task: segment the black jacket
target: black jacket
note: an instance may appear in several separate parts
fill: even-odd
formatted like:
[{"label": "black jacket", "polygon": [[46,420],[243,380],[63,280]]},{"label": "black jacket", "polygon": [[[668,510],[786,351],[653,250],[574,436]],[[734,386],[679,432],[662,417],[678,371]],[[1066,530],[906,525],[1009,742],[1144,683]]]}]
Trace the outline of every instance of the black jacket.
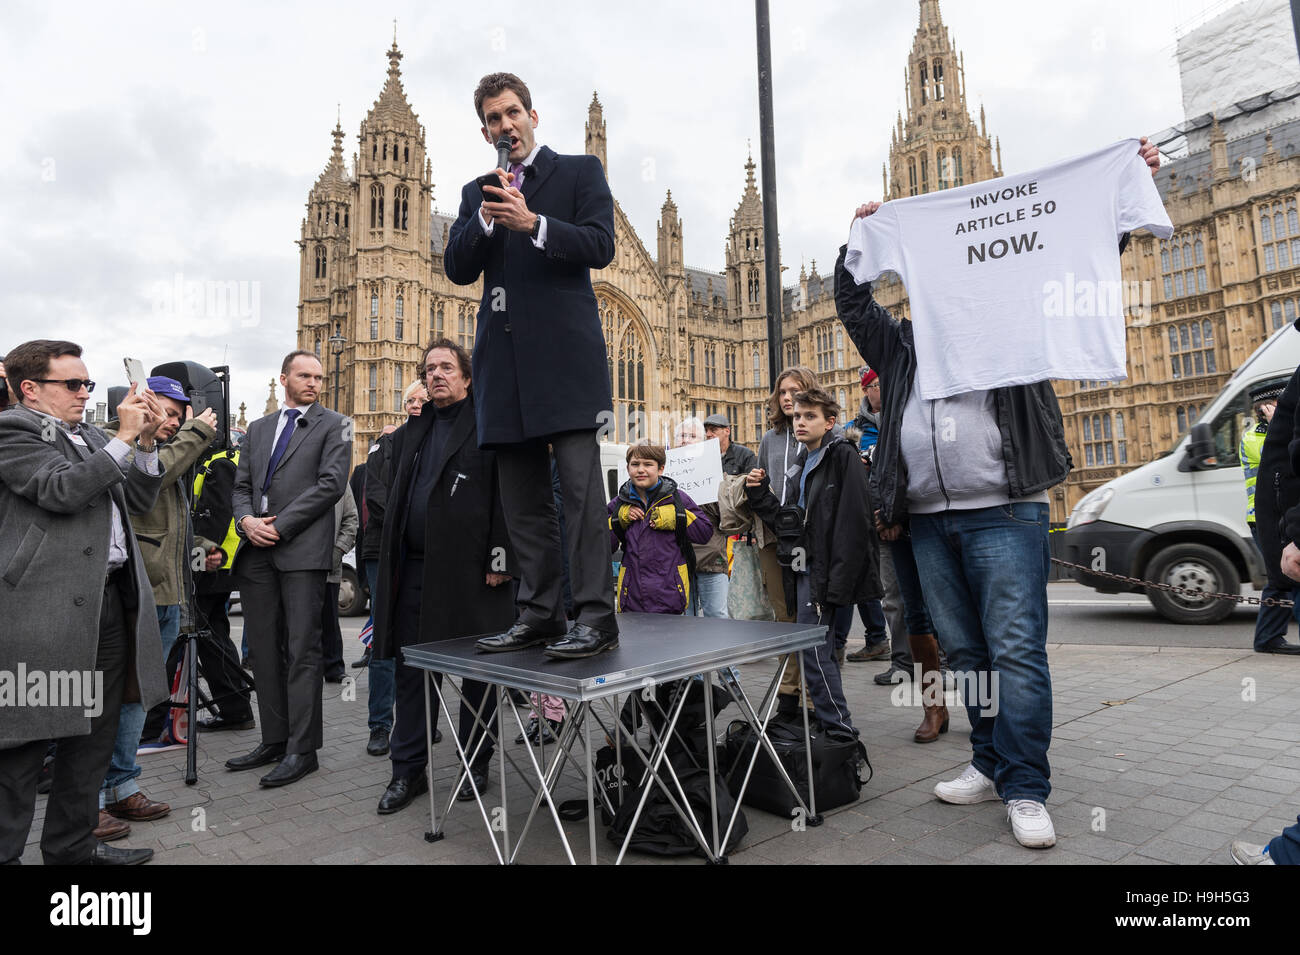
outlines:
[{"label": "black jacket", "polygon": [[[425,529],[428,544],[423,562],[420,626],[421,641],[434,641],[502,632],[516,621],[512,582],[490,587],[485,582],[489,571],[518,576],[510,547],[500,497],[495,454],[478,448],[473,400],[464,400],[451,426],[436,467],[438,477],[429,497]],[[400,586],[409,489],[427,433],[436,418],[431,404],[423,415],[411,418],[391,436],[391,477],[384,514],[379,570],[374,601],[374,653],[380,659],[394,657],[397,651],[393,615]]]},{"label": "black jacket", "polygon": [[[1296,369],[1279,399],[1261,451],[1256,485],[1255,506],[1256,528],[1269,582],[1272,587],[1289,590],[1297,585],[1280,571],[1281,552],[1289,542],[1300,542],[1300,479],[1297,467],[1300,463],[1300,434],[1296,431],[1300,418],[1296,410],[1300,402],[1300,369]],[[1294,326],[1300,331],[1300,320]]]},{"label": "black jacket", "polygon": [[[804,532],[795,546],[804,548],[804,565],[809,573],[811,598],[815,604],[842,607],[880,597],[878,544],[870,516],[867,470],[854,446],[841,436],[830,438],[807,478]],[[758,486],[745,488],[752,511],[773,531],[780,504],[770,488],[766,474]],[[791,570],[785,572],[788,606],[794,606]],[[807,448],[801,448],[797,462],[801,472],[807,458]],[[797,477],[792,478],[795,484],[790,490],[788,500],[797,501]],[[786,542],[778,542],[778,555],[786,549]]]},{"label": "black jacket", "polygon": [[[841,247],[835,270],[835,291],[838,316],[866,363],[880,374],[882,391],[882,415],[884,423],[873,458],[870,479],[873,500],[886,524],[904,523],[907,516],[907,476],[900,452],[903,412],[914,382],[916,363],[912,323],[893,318],[871,295],[870,283],[858,284],[844,269],[845,247]],[[1049,380],[1031,384],[995,389],[996,409],[1011,497],[1022,498],[1062,482],[1073,464],[1065,441],[1059,404]]]},{"label": "black jacket", "polygon": [[381,435],[370,452],[364,465],[365,471],[364,501],[366,514],[361,551],[363,560],[369,559],[378,560],[380,556],[382,535],[388,496],[388,488],[392,478],[392,451],[395,432]]}]

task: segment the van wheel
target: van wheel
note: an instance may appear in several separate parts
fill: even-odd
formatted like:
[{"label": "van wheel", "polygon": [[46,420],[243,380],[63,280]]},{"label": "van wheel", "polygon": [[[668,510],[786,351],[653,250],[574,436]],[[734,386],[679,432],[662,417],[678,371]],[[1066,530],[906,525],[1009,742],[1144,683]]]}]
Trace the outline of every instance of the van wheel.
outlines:
[{"label": "van wheel", "polygon": [[367,605],[367,595],[359,580],[357,573],[352,567],[344,566],[342,570],[342,579],[340,583],[338,602],[338,611],[340,617],[358,616],[364,613]]},{"label": "van wheel", "polygon": [[[1201,544],[1184,543],[1170,546],[1158,552],[1148,565],[1146,579],[1202,592],[1238,594],[1241,586],[1239,576],[1230,561],[1215,549]],[[1235,606],[1234,602],[1219,599],[1190,597],[1182,594],[1156,590],[1147,590],[1148,599],[1161,615],[1177,623],[1194,624],[1211,624],[1221,621],[1231,613]]]}]

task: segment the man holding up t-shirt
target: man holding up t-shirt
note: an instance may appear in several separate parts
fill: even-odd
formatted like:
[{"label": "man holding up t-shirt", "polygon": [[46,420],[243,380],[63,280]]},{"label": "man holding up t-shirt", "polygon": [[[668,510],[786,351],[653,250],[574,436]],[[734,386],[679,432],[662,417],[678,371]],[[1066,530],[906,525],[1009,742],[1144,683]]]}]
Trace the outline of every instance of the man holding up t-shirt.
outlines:
[{"label": "man holding up t-shirt", "polygon": [[[1055,845],[1054,827],[1044,805],[1049,792],[1052,691],[1046,651],[1049,553],[1047,489],[1064,479],[1071,465],[1057,399],[1039,363],[1061,358],[1052,335],[1082,344],[1080,352],[1106,355],[1105,318],[1052,318],[1045,299],[1051,271],[1028,272],[1020,262],[1007,266],[1001,257],[969,266],[1003,271],[973,273],[962,288],[968,246],[991,248],[1006,231],[945,241],[962,259],[945,274],[951,292],[921,287],[936,274],[911,253],[929,239],[923,222],[935,201],[959,206],[1028,179],[1049,183],[1071,225],[1036,226],[1043,244],[1071,244],[1075,254],[1054,259],[1054,268],[1106,278],[1111,265],[1118,282],[1118,262],[1107,245],[1127,245],[1127,230],[1145,225],[1167,234],[1168,220],[1145,168],[1158,169],[1158,151],[1144,139],[1123,159],[1110,147],[1064,178],[1044,169],[1035,176],[999,180],[890,203],[881,230],[866,221],[883,207],[870,202],[857,209],[850,243],[842,248],[835,272],[837,313],[862,356],[887,381],[883,421],[870,478],[883,527],[908,524],[929,611],[953,670],[964,679],[973,753],[970,766],[955,779],[935,786],[939,800],[960,805],[1002,799],[1018,841],[1029,848]],[[1001,379],[986,381],[978,391],[968,383],[991,367],[960,325],[998,321],[997,311],[1031,302],[1030,281],[1039,289],[1038,313],[1017,314],[1025,347],[1017,352],[1003,338]],[[888,268],[899,272],[907,285],[915,321],[899,322],[873,300],[869,282]],[[966,341],[956,352],[967,365],[951,374],[968,384],[954,388],[946,370],[954,355],[954,336]],[[1035,321],[1049,330],[1037,338],[1030,330]],[[1015,215],[1017,199],[999,213]],[[1093,209],[1077,208],[1088,195]]]}]

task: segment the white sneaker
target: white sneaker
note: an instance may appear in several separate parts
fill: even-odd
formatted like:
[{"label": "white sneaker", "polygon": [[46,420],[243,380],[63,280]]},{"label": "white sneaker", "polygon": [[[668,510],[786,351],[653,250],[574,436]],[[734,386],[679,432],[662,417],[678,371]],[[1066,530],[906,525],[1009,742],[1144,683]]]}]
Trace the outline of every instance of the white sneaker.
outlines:
[{"label": "white sneaker", "polygon": [[1014,836],[1022,846],[1030,848],[1047,848],[1055,845],[1056,839],[1053,823],[1043,803],[1038,801],[1026,799],[1014,799],[1007,803],[1008,816],[1012,824]]},{"label": "white sneaker", "polygon": [[952,780],[938,783],[933,790],[938,799],[947,803],[964,805],[999,799],[993,781],[970,764],[958,777]]},{"label": "white sneaker", "polygon": [[1268,847],[1239,841],[1234,841],[1231,846],[1231,856],[1235,864],[1242,865],[1276,865],[1275,861],[1270,856]]}]

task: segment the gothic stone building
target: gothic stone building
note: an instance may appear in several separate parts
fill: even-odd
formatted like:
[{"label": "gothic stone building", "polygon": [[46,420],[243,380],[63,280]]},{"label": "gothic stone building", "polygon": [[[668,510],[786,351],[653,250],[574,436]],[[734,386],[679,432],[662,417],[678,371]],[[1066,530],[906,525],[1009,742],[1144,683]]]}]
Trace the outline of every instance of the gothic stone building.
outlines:
[{"label": "gothic stone building", "polygon": [[[424,127],[407,100],[400,73],[401,53],[393,43],[385,86],[362,123],[350,171],[344,161],[342,125],[335,125],[331,157],[309,194],[301,230],[298,345],[321,356],[327,373],[327,398],[356,422],[356,461],[385,424],[401,423],[400,395],[415,377],[424,344],[444,335],[472,349],[481,288],[454,286],[443,274],[442,253],[454,218],[434,211],[432,171]],[[677,420],[722,411],[733,422],[733,439],[755,445],[765,429],[769,386],[762,203],[751,158],[724,246],[724,271],[714,273],[684,264],[683,221],[669,191],[662,205],[653,255],[615,201],[616,256],[609,266],[591,274],[607,345],[607,359],[615,406],[614,440],[669,438]],[[907,115],[898,117],[884,183],[888,196],[908,195],[998,176],[981,112],[978,130],[967,111],[964,70],[933,0],[920,0],[920,22],[906,72]],[[861,360],[835,317],[831,276],[822,278],[813,259],[811,271],[801,267],[798,283],[784,290],[783,363],[809,365],[851,415],[858,404]],[[592,95],[584,149],[605,162],[607,133],[601,103]],[[905,316],[907,303],[899,282],[879,284],[878,298]],[[330,338],[343,339],[337,379]]]},{"label": "gothic stone building", "polygon": [[[1208,148],[1164,166],[1156,179],[1177,234],[1166,243],[1139,232],[1123,257],[1129,377],[1123,382],[1057,382],[1075,470],[1052,494],[1052,519],[1060,523],[1085,492],[1168,449],[1256,346],[1300,308],[1300,233],[1296,218],[1300,122],[1235,140],[1216,130]],[[336,372],[329,338],[342,337],[338,408],[355,419],[357,460],[384,425],[401,423],[400,391],[414,379],[424,343],[444,335],[472,349],[480,287],[455,287],[444,277],[441,256],[453,218],[434,211],[432,172],[424,128],[405,97],[394,43],[385,86],[360,127],[358,151],[347,169],[338,125],[330,161],[310,192],[302,232],[298,345],[323,357],[332,405]],[[762,208],[751,159],[724,245],[724,270],[716,273],[684,264],[683,223],[670,191],[662,204],[653,255],[615,201],[616,257],[592,277],[604,330],[616,418],[613,439],[666,439],[681,416],[727,413],[736,439],[755,446],[764,429],[768,386]],[[888,198],[921,194],[1003,175],[1000,145],[988,135],[983,106],[977,126],[970,114],[962,59],[942,20],[937,0],[919,0],[919,21],[905,70],[906,110],[895,123],[881,189]],[[782,361],[811,366],[850,414],[858,403],[861,360],[835,317],[832,277],[819,275],[815,259],[784,292]],[[599,100],[592,96],[584,150],[606,160],[606,125]],[[898,317],[908,317],[907,294],[898,279],[886,275],[874,286],[877,299]]]}]

